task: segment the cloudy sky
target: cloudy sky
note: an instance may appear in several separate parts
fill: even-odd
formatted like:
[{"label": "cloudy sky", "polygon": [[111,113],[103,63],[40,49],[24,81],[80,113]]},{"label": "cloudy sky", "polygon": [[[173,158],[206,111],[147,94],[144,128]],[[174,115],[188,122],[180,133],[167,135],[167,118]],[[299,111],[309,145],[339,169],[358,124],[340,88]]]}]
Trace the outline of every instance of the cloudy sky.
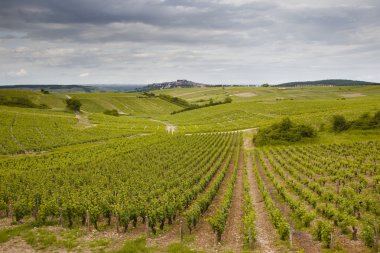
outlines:
[{"label": "cloudy sky", "polygon": [[380,0],[322,0],[316,1],[292,0],[95,0],[0,0],[0,84],[41,83],[61,83],[65,84],[88,83],[114,83],[126,84],[147,83],[183,79],[207,83],[276,83],[288,81],[334,78],[357,79],[371,81],[380,81]]}]

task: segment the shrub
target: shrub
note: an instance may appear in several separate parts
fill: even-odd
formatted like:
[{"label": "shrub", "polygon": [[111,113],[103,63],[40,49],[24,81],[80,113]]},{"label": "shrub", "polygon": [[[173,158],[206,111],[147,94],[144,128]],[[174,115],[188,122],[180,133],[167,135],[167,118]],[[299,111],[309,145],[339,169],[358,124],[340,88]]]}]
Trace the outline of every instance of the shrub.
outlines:
[{"label": "shrub", "polygon": [[363,130],[372,129],[380,127],[380,111],[377,111],[372,118],[369,113],[365,113],[361,115],[358,119],[348,122],[343,115],[334,115],[332,121],[332,127],[335,132],[341,132],[341,131],[349,129],[349,128],[354,129],[359,129]]},{"label": "shrub", "polygon": [[228,97],[226,97],[224,101],[224,103],[231,103],[232,102],[232,98]]},{"label": "shrub", "polygon": [[369,113],[365,113],[361,115],[358,119],[352,122],[352,128],[355,129],[361,129],[365,130],[368,129],[372,129],[380,126],[380,111],[379,111],[375,113],[374,117],[371,117]]},{"label": "shrub", "polygon": [[143,95],[147,97],[155,97],[155,94],[154,93],[144,92],[143,91]]},{"label": "shrub", "polygon": [[258,132],[254,140],[258,146],[262,145],[271,144],[284,144],[290,142],[296,142],[301,140],[304,138],[311,138],[316,137],[316,131],[310,126],[302,124],[296,124],[292,122],[289,118],[285,118],[279,123],[273,125]]},{"label": "shrub", "polygon": [[340,132],[349,128],[349,125],[344,116],[340,115],[334,115],[332,121],[332,126],[334,131],[336,132]]},{"label": "shrub", "polygon": [[104,114],[114,116],[120,116],[119,112],[115,109],[111,109],[113,110],[106,110],[105,109]]},{"label": "shrub", "polygon": [[374,116],[374,121],[378,123],[376,124],[380,124],[380,111],[377,111]]}]

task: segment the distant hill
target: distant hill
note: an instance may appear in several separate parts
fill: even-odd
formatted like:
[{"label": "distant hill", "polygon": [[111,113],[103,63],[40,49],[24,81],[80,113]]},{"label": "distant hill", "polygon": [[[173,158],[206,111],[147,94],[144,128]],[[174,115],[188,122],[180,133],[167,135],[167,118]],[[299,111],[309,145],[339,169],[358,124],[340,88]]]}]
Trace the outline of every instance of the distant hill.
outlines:
[{"label": "distant hill", "polygon": [[186,80],[177,80],[175,81],[158,83],[154,83],[143,87],[137,90],[141,91],[158,90],[176,88],[184,88],[201,87],[205,87],[209,85],[198,83]]},{"label": "distant hill", "polygon": [[95,87],[109,90],[110,89],[116,91],[121,91],[119,92],[128,91],[133,91],[140,88],[144,87],[146,85],[140,84],[95,84],[91,86]]},{"label": "distant hill", "polygon": [[12,89],[33,90],[38,90],[42,89],[53,92],[97,92],[101,91],[101,88],[91,86],[81,85],[55,85],[57,84],[51,85],[34,85],[25,84],[21,85],[6,85],[0,86],[0,89]]},{"label": "distant hill", "polygon": [[0,89],[11,89],[34,90],[40,90],[42,89],[53,92],[66,92],[70,93],[79,92],[99,92],[128,91],[132,91],[138,88],[143,87],[143,85],[126,85],[96,84],[90,85],[92,84],[84,85],[66,85],[48,84],[38,85],[26,84],[21,85],[6,85],[0,86]]},{"label": "distant hill", "polygon": [[307,81],[289,82],[276,85],[273,86],[278,87],[286,87],[305,86],[309,86],[314,85],[325,86],[329,85],[336,86],[345,86],[364,85],[380,85],[380,83],[361,81],[354,80],[336,79],[327,79],[327,80]]}]

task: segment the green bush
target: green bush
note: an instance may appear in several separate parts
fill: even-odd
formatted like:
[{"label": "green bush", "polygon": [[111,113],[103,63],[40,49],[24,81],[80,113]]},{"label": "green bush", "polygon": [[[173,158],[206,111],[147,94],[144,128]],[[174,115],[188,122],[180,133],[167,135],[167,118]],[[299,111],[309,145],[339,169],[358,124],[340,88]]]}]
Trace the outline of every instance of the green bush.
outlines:
[{"label": "green bush", "polygon": [[338,132],[340,132],[349,129],[359,129],[364,130],[378,128],[380,127],[380,111],[377,111],[372,118],[369,113],[365,113],[361,115],[358,119],[351,121],[347,121],[344,116],[340,115],[334,115],[332,119],[332,127],[333,131]]},{"label": "green bush", "polygon": [[349,128],[349,125],[344,116],[340,115],[334,115],[332,121],[332,127],[335,132],[340,132]]},{"label": "green bush", "polygon": [[310,126],[302,124],[296,124],[292,122],[289,118],[285,118],[279,123],[271,125],[271,126],[260,131],[258,133],[254,139],[255,144],[259,146],[270,144],[285,144],[291,142],[297,142],[305,138],[311,138],[316,137],[316,131]]},{"label": "green bush", "polygon": [[115,109],[111,109],[113,110],[106,110],[105,109],[104,114],[114,116],[120,116],[119,112]]},{"label": "green bush", "polygon": [[232,98],[228,97],[226,97],[224,101],[224,103],[231,103],[232,102]]}]

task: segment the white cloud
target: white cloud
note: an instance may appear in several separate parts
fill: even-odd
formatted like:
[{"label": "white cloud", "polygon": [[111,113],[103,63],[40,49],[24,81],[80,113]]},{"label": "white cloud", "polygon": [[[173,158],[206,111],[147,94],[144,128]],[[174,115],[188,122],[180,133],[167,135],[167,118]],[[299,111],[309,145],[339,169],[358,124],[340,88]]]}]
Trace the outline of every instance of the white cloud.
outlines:
[{"label": "white cloud", "polygon": [[85,73],[82,73],[78,76],[82,78],[84,77],[88,77],[89,75],[89,73],[87,72],[83,72]]},{"label": "white cloud", "polygon": [[7,76],[16,77],[22,77],[28,75],[28,73],[25,69],[21,68],[20,70],[15,72],[13,71],[6,73],[9,75]]}]

